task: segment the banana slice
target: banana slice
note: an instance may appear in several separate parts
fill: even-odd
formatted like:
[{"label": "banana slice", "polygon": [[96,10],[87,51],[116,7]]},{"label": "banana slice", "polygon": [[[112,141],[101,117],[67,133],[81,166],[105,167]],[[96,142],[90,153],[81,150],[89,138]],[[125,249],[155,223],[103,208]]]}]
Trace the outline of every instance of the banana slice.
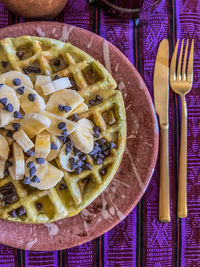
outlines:
[{"label": "banana slice", "polygon": [[28,136],[31,138],[40,133],[44,130],[50,127],[51,121],[48,117],[38,113],[29,113],[25,115],[21,121],[21,126]]},{"label": "banana slice", "polygon": [[88,111],[88,105],[84,103],[81,103],[78,107],[73,110],[73,113],[77,114],[77,115],[84,112]]},{"label": "banana slice", "polygon": [[69,79],[66,77],[62,77],[64,78],[60,78],[51,82],[41,85],[41,89],[42,89],[44,95],[48,95],[60,90],[67,88],[73,87],[72,86]]},{"label": "banana slice", "polygon": [[26,177],[30,177],[30,168],[26,167],[28,166],[28,163],[32,161],[36,169],[36,173],[34,175],[36,174],[37,176],[39,172],[41,176],[44,176],[48,171],[47,172],[48,165],[46,160],[45,159],[44,163],[40,164],[38,164],[35,157],[30,157],[26,160],[25,169],[25,175]]},{"label": "banana slice", "polygon": [[[30,78],[26,75],[20,72],[12,70],[12,71],[7,72],[0,75],[0,83],[6,84],[7,85],[11,87],[15,87],[24,86],[28,87],[33,88],[33,85]],[[15,86],[15,84],[13,82],[14,79],[18,79],[20,80],[20,84],[19,86]]]},{"label": "banana slice", "polygon": [[56,115],[47,111],[42,112],[42,115],[47,116],[51,121],[51,123],[47,131],[54,135],[59,136],[61,135],[62,131],[63,130],[58,129],[58,124],[61,122],[65,122],[66,126],[66,127],[68,134],[72,133],[76,128],[77,123],[74,122],[70,120],[68,120],[62,117]]},{"label": "banana slice", "polygon": [[50,152],[47,157],[46,159],[49,161],[51,161],[57,157],[60,149],[62,145],[62,142],[58,139],[59,138],[53,135],[51,135],[51,144],[52,146]]},{"label": "banana slice", "polygon": [[9,149],[8,143],[5,137],[1,134],[0,135],[0,159],[2,160],[6,160],[8,159]]},{"label": "banana slice", "polygon": [[89,120],[85,118],[83,118],[77,122],[77,127],[74,132],[73,131],[70,135],[70,138],[76,148],[82,152],[87,154],[87,153],[91,152],[94,146],[93,130],[94,124]]},{"label": "banana slice", "polygon": [[[12,104],[13,108],[13,111],[19,111],[19,107],[20,107],[18,98],[17,97],[15,92],[12,88],[5,85],[2,85],[0,88],[0,99],[5,98],[7,98],[7,104]],[[3,110],[3,106],[4,105],[0,104],[0,127],[4,127],[5,126],[16,119],[14,117],[13,115],[13,112],[8,112],[7,110]]]},{"label": "banana slice", "polygon": [[26,88],[26,90],[22,96],[21,94],[20,101],[21,107],[24,112],[27,113],[38,113],[44,110],[45,110],[46,106],[44,100],[35,90],[30,88]]},{"label": "banana slice", "polygon": [[[65,89],[58,92],[54,93],[50,96],[49,100],[46,106],[46,110],[50,112],[54,113],[59,116],[62,116],[66,118],[70,116],[70,114],[72,114],[74,110],[84,102],[84,99],[74,90],[69,89]],[[66,106],[70,106],[71,110],[70,111],[66,113],[65,111],[60,111],[58,108],[59,105]]]},{"label": "banana slice", "polygon": [[7,140],[9,147],[13,142],[13,138],[12,137],[8,137],[7,134],[8,131],[6,130],[1,130],[0,133],[1,134],[6,138],[6,142]]},{"label": "banana slice", "polygon": [[47,172],[42,171],[42,169],[39,169],[37,172],[37,176],[39,177],[40,181],[39,183],[31,183],[30,185],[40,190],[47,190],[53,187],[61,180],[64,175],[63,171],[60,170],[51,164],[47,162],[48,168],[47,167]]},{"label": "banana slice", "polygon": [[25,168],[24,155],[23,151],[19,145],[15,142],[13,144],[13,152],[14,174],[15,180],[19,180],[23,179],[25,171]]},{"label": "banana slice", "polygon": [[23,129],[19,129],[18,131],[13,134],[13,137],[15,140],[20,146],[23,150],[25,152],[26,152],[31,149],[31,148],[35,146],[34,145],[30,138],[28,136],[24,131]]},{"label": "banana slice", "polygon": [[5,164],[6,161],[4,160],[0,160],[0,179],[4,178]]},{"label": "banana slice", "polygon": [[36,136],[35,147],[35,157],[42,158],[46,158],[50,151],[51,144],[50,141],[50,135],[47,131],[47,133],[42,133]]},{"label": "banana slice", "polygon": [[7,130],[9,130],[13,131],[14,130],[13,125],[13,123],[21,123],[21,120],[16,120],[16,119],[12,121],[12,123],[7,124],[9,125],[7,125],[3,127]]},{"label": "banana slice", "polygon": [[60,151],[58,156],[58,160],[57,162],[59,166],[59,167],[68,172],[73,172],[76,170],[71,169],[69,160],[70,158],[74,158],[76,162],[76,160],[80,159],[79,158],[78,156],[74,156],[73,150],[71,150],[66,156],[66,145],[63,145],[63,146]]},{"label": "banana slice", "polygon": [[48,83],[52,81],[50,76],[41,75],[37,75],[36,77],[35,86],[34,84],[34,89],[38,92],[40,96],[42,96],[46,103],[48,101],[49,97],[50,96],[45,96],[42,89],[41,90],[41,86]]}]

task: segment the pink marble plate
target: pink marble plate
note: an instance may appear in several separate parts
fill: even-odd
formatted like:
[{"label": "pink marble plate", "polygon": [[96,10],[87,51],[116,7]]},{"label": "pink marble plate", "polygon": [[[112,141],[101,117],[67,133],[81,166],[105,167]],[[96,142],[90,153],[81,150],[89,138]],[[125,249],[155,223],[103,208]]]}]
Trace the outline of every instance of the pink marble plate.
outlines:
[{"label": "pink marble plate", "polygon": [[118,88],[123,94],[126,110],[128,128],[127,139],[127,144],[124,156],[118,172],[106,190],[87,208],[78,215],[73,217],[64,219],[55,223],[35,225],[9,222],[5,220],[0,220],[0,243],[17,248],[37,251],[58,250],[73,247],[96,238],[112,228],[125,218],[136,205],[144,193],[151,178],[157,158],[158,148],[158,130],[156,118],[151,98],[144,82],[137,71],[129,61],[119,50],[104,39],[88,31],[73,26],[55,22],[31,22],[27,23],[13,25],[0,30],[0,38],[30,35],[48,37],[71,43],[85,51],[103,64],[113,76],[118,84]]}]

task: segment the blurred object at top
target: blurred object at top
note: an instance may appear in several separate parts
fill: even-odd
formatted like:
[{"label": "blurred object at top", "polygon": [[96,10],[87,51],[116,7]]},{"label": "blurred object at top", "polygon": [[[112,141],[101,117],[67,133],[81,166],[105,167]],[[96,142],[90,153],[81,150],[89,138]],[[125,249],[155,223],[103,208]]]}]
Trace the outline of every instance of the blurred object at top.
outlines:
[{"label": "blurred object at top", "polygon": [[25,18],[32,19],[49,19],[53,18],[59,14],[63,9],[68,0],[1,0],[6,7],[12,12],[16,14]]},{"label": "blurred object at top", "polygon": [[143,2],[143,0],[89,0],[89,3],[94,4],[92,3],[97,4],[101,7],[105,9],[106,7],[106,11],[109,15],[113,15],[118,16],[124,18],[138,18],[140,13],[140,10],[142,6]]}]

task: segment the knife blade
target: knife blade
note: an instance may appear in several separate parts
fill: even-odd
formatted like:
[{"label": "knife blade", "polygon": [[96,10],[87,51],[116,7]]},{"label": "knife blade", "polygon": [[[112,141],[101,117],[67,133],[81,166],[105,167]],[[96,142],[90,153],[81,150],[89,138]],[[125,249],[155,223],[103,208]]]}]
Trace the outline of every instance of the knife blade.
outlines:
[{"label": "knife blade", "polygon": [[159,197],[159,220],[163,222],[170,222],[170,212],[169,189],[169,162],[168,139],[168,130],[169,126],[168,121],[168,116],[169,94],[169,44],[167,39],[163,39],[160,44],[157,53],[154,71],[154,83],[153,81],[154,89],[154,103],[156,112],[159,118],[160,132],[160,174]]},{"label": "knife blade", "polygon": [[160,43],[156,58],[155,66],[154,71],[154,102],[156,113],[158,114],[160,123],[164,124],[168,124],[168,110],[169,80],[169,46],[168,41],[169,40],[165,39]]}]

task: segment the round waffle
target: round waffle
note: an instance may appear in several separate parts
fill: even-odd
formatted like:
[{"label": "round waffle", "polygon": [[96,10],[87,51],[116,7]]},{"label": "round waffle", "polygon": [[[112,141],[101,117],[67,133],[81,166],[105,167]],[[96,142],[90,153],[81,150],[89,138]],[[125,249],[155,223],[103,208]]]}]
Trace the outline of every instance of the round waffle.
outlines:
[{"label": "round waffle", "polygon": [[[122,158],[125,146],[126,138],[126,123],[124,103],[121,93],[116,88],[116,83],[107,70],[98,62],[83,51],[69,44],[54,39],[26,36],[15,38],[7,38],[0,41],[0,62],[8,62],[5,64],[0,64],[0,72],[3,73],[12,70],[19,71],[28,75],[34,84],[35,79],[38,74],[51,76],[52,80],[57,75],[60,77],[69,77],[75,89],[84,99],[89,108],[86,112],[79,114],[79,118],[88,118],[98,127],[100,127],[100,136],[94,140],[97,141],[103,139],[107,145],[111,142],[115,143],[116,147],[110,151],[104,159],[102,164],[97,164],[91,154],[87,155],[87,159],[92,167],[91,170],[84,170],[79,174],[65,171],[63,179],[57,185],[50,189],[41,191],[24,184],[19,180],[13,180],[9,175],[0,180],[0,195],[1,203],[0,216],[5,219],[14,221],[30,223],[43,223],[55,221],[63,218],[72,216],[77,214],[92,202],[108,185],[113,178],[118,168]],[[11,216],[13,211],[17,211],[18,216]],[[98,95],[100,101],[94,101]],[[59,59],[60,65],[54,63]],[[59,166],[57,159],[54,164]],[[48,99],[44,99],[46,103]]]}]

